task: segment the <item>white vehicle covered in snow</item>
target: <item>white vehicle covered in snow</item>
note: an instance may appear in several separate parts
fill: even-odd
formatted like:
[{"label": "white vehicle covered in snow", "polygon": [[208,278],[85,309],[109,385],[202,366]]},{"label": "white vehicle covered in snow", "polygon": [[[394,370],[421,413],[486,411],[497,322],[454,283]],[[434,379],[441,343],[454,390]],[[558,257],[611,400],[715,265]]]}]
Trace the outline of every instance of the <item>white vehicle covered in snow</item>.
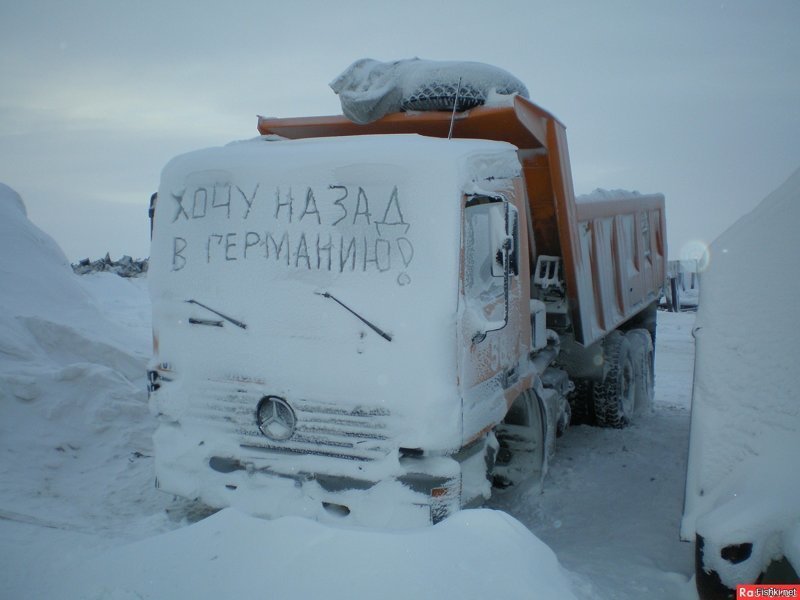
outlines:
[{"label": "white vehicle covered in snow", "polygon": [[[800,449],[800,405],[797,386],[798,356],[796,344],[800,334],[797,313],[798,281],[797,276],[800,254],[796,231],[800,215],[800,171],[796,171],[785,183],[712,243],[706,259],[707,269],[701,273],[700,301],[695,329],[696,348],[689,455],[682,539],[697,541],[697,586],[702,600],[731,597],[737,585],[759,581],[798,582],[796,570],[800,570],[800,482],[795,471]],[[748,284],[755,273],[768,286],[755,286]]]},{"label": "white vehicle covered in snow", "polygon": [[398,527],[436,522],[460,508],[484,502],[492,488],[543,477],[556,434],[570,422],[569,400],[583,418],[608,426],[623,427],[651,397],[656,304],[665,272],[663,196],[617,195],[582,203],[574,199],[563,124],[521,96],[508,96],[498,105],[477,107],[465,112],[397,112],[362,125],[342,117],[260,120],[261,138],[178,156],[163,171],[155,214],[150,272],[155,354],[150,374],[153,409],[161,419],[155,438],[157,479],[161,489],[217,506],[234,505],[256,514],[274,516],[291,514],[363,524]]}]

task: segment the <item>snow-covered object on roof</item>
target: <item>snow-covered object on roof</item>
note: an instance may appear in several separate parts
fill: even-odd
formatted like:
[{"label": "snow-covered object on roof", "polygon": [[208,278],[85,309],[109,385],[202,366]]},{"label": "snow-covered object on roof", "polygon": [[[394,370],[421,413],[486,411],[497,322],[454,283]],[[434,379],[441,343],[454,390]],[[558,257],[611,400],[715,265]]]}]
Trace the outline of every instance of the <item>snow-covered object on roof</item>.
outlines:
[{"label": "snow-covered object on roof", "polygon": [[[701,275],[700,303],[696,323],[696,361],[685,510],[681,536],[690,540],[696,531],[706,539],[706,562],[731,583],[738,577],[755,577],[770,559],[784,553],[798,555],[798,548],[792,546],[790,527],[800,522],[800,481],[796,476],[796,461],[800,453],[800,403],[798,389],[800,322],[798,318],[800,243],[796,232],[800,221],[800,168],[785,183],[717,239],[710,247],[708,267]],[[753,558],[736,566],[720,558],[719,551],[726,544],[754,542]]]},{"label": "snow-covered object on roof", "polygon": [[443,61],[432,61],[415,58],[385,63],[365,58],[354,62],[329,85],[339,95],[344,115],[356,123],[370,123],[392,112],[415,110],[452,110],[458,92],[458,111],[489,103],[502,102],[502,96],[518,94],[528,99],[528,91],[524,84],[511,74],[497,67],[475,62]]}]

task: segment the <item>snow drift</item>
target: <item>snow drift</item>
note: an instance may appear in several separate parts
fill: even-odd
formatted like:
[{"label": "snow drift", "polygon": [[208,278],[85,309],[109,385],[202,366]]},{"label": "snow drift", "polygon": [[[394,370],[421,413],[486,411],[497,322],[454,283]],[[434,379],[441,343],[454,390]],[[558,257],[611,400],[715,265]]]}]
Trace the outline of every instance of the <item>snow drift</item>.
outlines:
[{"label": "snow drift", "polygon": [[384,63],[371,59],[361,59],[354,62],[329,85],[339,95],[344,115],[354,122],[362,124],[374,121],[391,112],[418,110],[452,110],[458,96],[457,110],[464,110],[488,103],[500,102],[503,96],[518,94],[528,99],[528,91],[524,84],[510,73],[496,67],[476,62],[432,61],[415,58]]},{"label": "snow drift", "polygon": [[434,527],[401,533],[334,528],[294,516],[267,522],[228,508],[194,525],[112,551],[76,572],[66,573],[57,586],[58,598],[139,598],[144,599],[169,598],[261,600],[265,598],[323,598],[327,600],[362,598],[400,599],[423,598],[575,599],[553,552],[515,520],[501,512],[486,510],[464,511]]},{"label": "snow drift", "polygon": [[[129,480],[132,469],[128,458],[134,453],[149,453],[151,428],[144,387],[145,364],[148,345],[145,338],[132,336],[126,326],[106,320],[101,307],[81,283],[58,245],[28,220],[22,199],[10,187],[0,184],[0,271],[3,283],[0,287],[0,450],[5,458],[0,467],[3,483],[1,511],[30,520],[52,516],[52,502],[64,503],[60,514],[76,527],[89,526],[93,515],[121,506],[108,496],[108,483],[117,477],[117,486],[128,494],[127,500],[139,497],[139,488],[148,484],[138,473]],[[135,295],[138,289],[114,275],[125,296]]]},{"label": "snow drift", "polygon": [[[797,276],[800,254],[796,228],[800,220],[800,168],[786,182],[718,238],[710,247],[707,270],[701,274],[700,301],[695,330],[696,358],[685,510],[681,536],[690,540],[696,532],[706,538],[706,564],[719,572],[728,586],[737,581],[753,581],[770,560],[785,555],[799,554],[791,528],[800,523],[800,482],[794,474],[796,458],[800,453],[800,403],[797,388],[797,347],[800,331],[797,310],[800,282]],[[736,565],[720,559],[720,549],[726,545],[754,542],[752,558]]]}]

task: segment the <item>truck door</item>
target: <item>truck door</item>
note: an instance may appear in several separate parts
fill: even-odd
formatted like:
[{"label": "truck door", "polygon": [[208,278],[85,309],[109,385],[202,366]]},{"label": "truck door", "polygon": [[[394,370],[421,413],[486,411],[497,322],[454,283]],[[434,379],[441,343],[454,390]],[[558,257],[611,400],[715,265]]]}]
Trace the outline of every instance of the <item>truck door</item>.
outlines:
[{"label": "truck door", "polygon": [[525,323],[521,309],[519,212],[517,208],[503,196],[480,196],[468,196],[465,204],[462,242],[463,264],[463,303],[460,342],[462,347],[461,376],[464,405],[464,432],[467,437],[486,426],[489,420],[501,420],[507,407],[506,393],[519,381],[520,352],[524,352],[524,344],[530,342],[530,335],[525,336],[521,323]]}]

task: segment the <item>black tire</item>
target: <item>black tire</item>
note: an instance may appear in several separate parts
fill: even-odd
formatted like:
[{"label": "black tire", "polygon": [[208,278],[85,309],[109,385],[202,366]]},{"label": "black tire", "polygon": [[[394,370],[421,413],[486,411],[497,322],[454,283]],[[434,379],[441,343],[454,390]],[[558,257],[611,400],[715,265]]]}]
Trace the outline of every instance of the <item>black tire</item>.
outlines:
[{"label": "black tire", "polygon": [[402,99],[401,106],[402,111],[431,111],[452,110],[456,99],[456,95],[458,91],[458,100],[457,111],[464,111],[484,104],[486,100],[485,94],[480,90],[468,84],[462,85],[459,89],[457,84],[436,82],[430,82],[413,91],[409,96]]},{"label": "black tire", "polygon": [[[456,111],[463,111],[485,104],[488,92],[479,85],[474,85],[467,81],[459,83],[458,80],[442,81],[425,81],[410,93],[401,98],[401,111],[452,111],[457,99]],[[495,86],[495,93],[509,95],[517,92],[527,98],[527,91],[522,83],[509,81],[505,84]]]},{"label": "black tire", "polygon": [[568,401],[571,408],[571,424],[578,424],[595,425],[593,390],[593,382],[588,379],[574,379],[575,388],[568,396]]},{"label": "black tire", "polygon": [[644,329],[632,329],[625,334],[631,344],[631,352],[635,370],[635,402],[634,411],[636,415],[647,413],[652,410],[654,398],[654,352],[650,333]]},{"label": "black tire", "polygon": [[495,433],[499,446],[495,461],[492,480],[495,488],[503,489],[522,484],[530,481],[534,486],[540,486],[545,475],[547,455],[546,448],[546,424],[545,413],[541,402],[532,389],[524,392],[514,401],[502,423],[495,428]]},{"label": "black tire", "polygon": [[627,426],[633,418],[635,403],[635,371],[630,342],[625,336],[618,332],[613,332],[606,337],[603,345],[604,365],[604,377],[602,381],[594,386],[593,400],[596,422],[599,427],[622,428]]},{"label": "black tire", "polygon": [[695,577],[696,587],[700,600],[733,600],[735,597],[735,592],[722,583],[718,573],[713,570],[706,570],[704,563],[704,538],[697,534],[695,546]]},{"label": "black tire", "polygon": [[[702,535],[696,534],[695,547],[695,577],[696,587],[700,600],[733,600],[737,597],[735,590],[728,587],[723,583],[718,572],[705,566],[705,541]],[[800,583],[800,579],[792,566],[784,557],[770,562],[766,569],[753,581],[738,581],[737,583],[759,584],[766,583],[795,584]],[[735,565],[750,558],[754,543],[746,542],[723,548],[721,556]]]}]

